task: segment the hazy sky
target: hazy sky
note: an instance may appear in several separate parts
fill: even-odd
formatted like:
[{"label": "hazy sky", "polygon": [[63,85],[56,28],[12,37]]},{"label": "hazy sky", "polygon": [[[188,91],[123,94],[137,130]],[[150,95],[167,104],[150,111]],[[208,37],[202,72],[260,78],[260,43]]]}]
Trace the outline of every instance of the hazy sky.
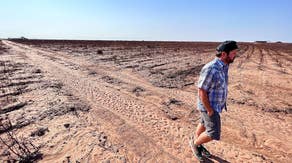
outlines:
[{"label": "hazy sky", "polygon": [[68,39],[98,39],[131,40],[156,40],[199,41],[219,41],[231,39],[238,41],[249,41],[260,40],[292,42],[292,0],[0,0],[0,38],[15,37],[25,36],[29,38]]}]

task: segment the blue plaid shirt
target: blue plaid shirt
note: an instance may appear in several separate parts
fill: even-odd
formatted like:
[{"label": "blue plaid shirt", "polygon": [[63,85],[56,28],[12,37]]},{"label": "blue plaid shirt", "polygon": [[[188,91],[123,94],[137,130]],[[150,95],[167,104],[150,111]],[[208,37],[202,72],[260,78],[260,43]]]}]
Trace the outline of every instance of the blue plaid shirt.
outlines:
[{"label": "blue plaid shirt", "polygon": [[[210,104],[213,109],[218,112],[221,113],[223,108],[225,107],[227,97],[228,85],[228,65],[226,64],[218,58],[216,57],[215,59],[205,65],[202,69],[200,73],[200,75],[197,87],[203,89],[207,92]],[[206,111],[206,110],[198,95],[198,109],[201,111]]]}]

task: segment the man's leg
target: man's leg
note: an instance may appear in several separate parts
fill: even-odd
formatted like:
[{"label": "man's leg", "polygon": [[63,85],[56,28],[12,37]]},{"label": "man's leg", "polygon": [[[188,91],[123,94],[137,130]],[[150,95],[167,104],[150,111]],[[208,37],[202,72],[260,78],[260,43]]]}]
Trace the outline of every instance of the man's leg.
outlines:
[{"label": "man's leg", "polygon": [[[203,161],[202,151],[207,157],[209,157],[212,155],[202,146],[203,143],[206,143],[212,140],[212,138],[207,135],[205,131],[204,133],[204,127],[202,127],[203,125],[202,126],[198,126],[196,133],[197,137],[196,140],[192,140],[191,138],[190,143],[191,147],[194,154],[197,158],[199,161]],[[201,150],[204,149],[205,149],[205,151]],[[207,153],[205,152],[207,151]]]},{"label": "man's leg", "polygon": [[197,147],[198,150],[202,152],[202,155],[203,153],[206,157],[210,158],[212,156],[210,152],[203,146],[203,144],[211,141],[212,140],[214,140],[206,134],[206,132],[203,133],[199,135],[201,136],[198,137],[194,143],[195,145],[193,146]]},{"label": "man's leg", "polygon": [[199,145],[196,144],[196,142],[200,136],[204,134],[202,134],[206,129],[203,124],[204,123],[203,119],[198,125],[196,131],[196,140],[191,139],[191,147],[194,154],[197,158],[199,161],[203,161],[202,153],[199,149]]},{"label": "man's leg", "polygon": [[199,137],[195,140],[194,144],[197,146],[198,146],[205,143],[210,142],[212,140],[214,140],[205,133],[207,132],[203,132],[203,133],[199,135]]},{"label": "man's leg", "polygon": [[196,138],[198,138],[201,134],[202,133],[206,130],[206,129],[202,123],[199,123],[197,127],[196,134]]},{"label": "man's leg", "polygon": [[[199,123],[197,127],[196,134],[196,141],[195,139],[194,144],[198,146],[204,143],[208,142],[212,140],[212,138],[211,138],[204,133],[204,136],[201,137],[200,136],[202,134],[206,129],[202,123]],[[200,137],[200,141],[199,138],[199,136]],[[210,140],[208,139],[209,137],[210,139]],[[199,143],[201,144],[196,144]]]},{"label": "man's leg", "polygon": [[[190,145],[193,152],[195,156],[198,160],[203,161],[202,151],[209,158],[210,154],[205,148],[203,148],[202,144],[205,143],[210,142],[208,141],[214,140],[208,136],[207,135],[205,131],[206,131],[206,127],[204,126],[206,122],[208,123],[210,122],[206,121],[206,117],[208,117],[209,118],[207,114],[203,112],[201,114],[201,118],[200,122],[197,127],[196,132],[196,140],[192,139],[190,141]],[[206,150],[208,152],[207,155],[206,154]],[[201,150],[204,149],[205,149],[205,151]],[[207,120],[209,120],[208,118]]]}]

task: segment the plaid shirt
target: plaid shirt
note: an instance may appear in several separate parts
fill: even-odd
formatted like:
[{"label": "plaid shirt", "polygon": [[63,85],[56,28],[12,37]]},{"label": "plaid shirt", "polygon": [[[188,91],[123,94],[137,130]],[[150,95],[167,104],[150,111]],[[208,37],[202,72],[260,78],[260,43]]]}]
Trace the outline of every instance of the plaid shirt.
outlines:
[{"label": "plaid shirt", "polygon": [[[228,85],[228,65],[227,65],[222,61],[218,58],[215,58],[214,60],[206,64],[202,69],[200,73],[200,75],[197,87],[203,89],[207,92],[210,104],[213,109],[218,112],[221,113],[223,108],[225,107],[227,97]],[[206,111],[206,110],[198,95],[198,109],[201,111]]]}]

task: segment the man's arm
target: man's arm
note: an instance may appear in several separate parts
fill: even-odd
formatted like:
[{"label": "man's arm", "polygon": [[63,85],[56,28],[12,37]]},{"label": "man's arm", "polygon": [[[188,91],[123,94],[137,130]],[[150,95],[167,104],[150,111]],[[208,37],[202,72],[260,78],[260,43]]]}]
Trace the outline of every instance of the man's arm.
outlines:
[{"label": "man's arm", "polygon": [[199,97],[200,99],[207,111],[208,116],[212,116],[214,112],[210,104],[207,93],[204,89],[199,88]]}]

